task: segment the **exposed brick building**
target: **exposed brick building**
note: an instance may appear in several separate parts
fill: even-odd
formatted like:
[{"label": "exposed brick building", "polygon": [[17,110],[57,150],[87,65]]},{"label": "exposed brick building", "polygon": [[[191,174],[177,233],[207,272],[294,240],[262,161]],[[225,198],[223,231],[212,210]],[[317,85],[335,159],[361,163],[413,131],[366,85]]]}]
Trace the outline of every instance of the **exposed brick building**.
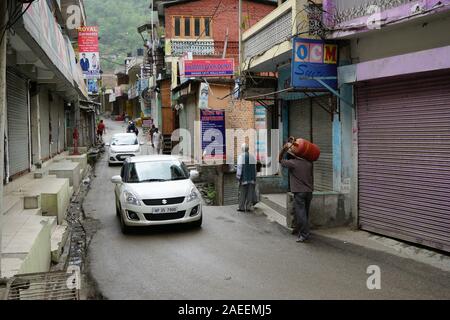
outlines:
[{"label": "exposed brick building", "polygon": [[[193,139],[191,147],[197,157],[201,154],[201,143],[199,144],[201,137],[201,129],[194,123],[200,120],[199,98],[201,78],[183,80],[183,68],[182,57],[188,52],[192,53],[192,59],[231,58],[235,60],[235,71],[239,71],[239,0],[195,0],[191,1],[181,0],[179,1],[165,1],[158,4],[160,23],[164,28],[165,58],[167,69],[171,71],[172,107],[176,107],[177,111],[175,115],[178,119],[171,123],[177,123],[180,128],[186,129],[190,132]],[[231,99],[235,86],[235,76],[224,76],[226,77],[214,78],[208,77],[207,81],[210,87],[208,109],[225,110],[225,129],[245,129],[254,128],[254,106],[252,102]],[[261,0],[263,1],[242,1],[242,32],[251,27],[276,8],[276,1]],[[168,122],[163,119],[162,123]]]}]

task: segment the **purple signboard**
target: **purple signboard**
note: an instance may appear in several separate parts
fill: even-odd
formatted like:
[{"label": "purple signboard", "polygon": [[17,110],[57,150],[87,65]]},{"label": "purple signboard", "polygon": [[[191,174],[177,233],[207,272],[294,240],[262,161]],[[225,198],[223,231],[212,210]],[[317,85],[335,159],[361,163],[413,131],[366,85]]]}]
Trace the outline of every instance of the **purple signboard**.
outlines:
[{"label": "purple signboard", "polygon": [[218,160],[222,161],[226,160],[226,146],[225,131],[226,133],[225,124],[225,111],[221,110],[201,110],[201,130],[202,144],[203,160]]},{"label": "purple signboard", "polygon": [[234,59],[199,59],[195,60],[184,60],[184,73],[185,77],[206,77],[229,76],[234,76]]}]

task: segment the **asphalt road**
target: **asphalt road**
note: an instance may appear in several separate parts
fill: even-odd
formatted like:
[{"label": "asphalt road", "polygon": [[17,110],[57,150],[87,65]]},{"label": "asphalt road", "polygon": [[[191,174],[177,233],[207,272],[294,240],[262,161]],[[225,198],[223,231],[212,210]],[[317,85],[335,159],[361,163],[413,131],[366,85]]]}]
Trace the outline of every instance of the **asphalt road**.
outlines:
[{"label": "asphalt road", "polygon": [[[270,222],[261,214],[249,214],[237,213],[234,207],[207,207],[204,212],[204,224],[202,230],[185,227],[169,227],[140,230],[130,235],[122,235],[115,213],[113,187],[110,178],[119,173],[120,167],[108,167],[105,155],[96,168],[96,178],[92,184],[92,188],[84,204],[85,213],[99,220],[101,226],[92,243],[90,250],[91,272],[103,296],[109,299],[295,299],[450,299],[450,274],[414,261],[313,235],[311,242],[306,244],[297,244],[294,237],[279,225]],[[381,273],[381,290],[371,290],[367,289],[367,268],[372,265],[380,266]],[[107,122],[107,139],[111,133],[125,130],[123,126]]]}]

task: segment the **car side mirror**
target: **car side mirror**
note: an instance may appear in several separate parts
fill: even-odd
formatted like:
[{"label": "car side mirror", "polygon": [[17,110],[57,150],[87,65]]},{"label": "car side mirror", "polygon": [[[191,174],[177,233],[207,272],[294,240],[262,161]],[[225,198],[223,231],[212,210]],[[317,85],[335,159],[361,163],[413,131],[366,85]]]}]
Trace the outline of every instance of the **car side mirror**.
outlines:
[{"label": "car side mirror", "polygon": [[110,143],[106,143],[105,146],[108,147],[110,146]]},{"label": "car side mirror", "polygon": [[140,144],[140,145],[144,145],[145,143],[141,141]]},{"label": "car side mirror", "polygon": [[113,184],[121,184],[123,182],[121,176],[119,175],[115,176],[113,176],[111,180]]},{"label": "car side mirror", "polygon": [[197,170],[194,170],[190,171],[190,179],[193,180],[198,178],[200,174],[199,173]]}]

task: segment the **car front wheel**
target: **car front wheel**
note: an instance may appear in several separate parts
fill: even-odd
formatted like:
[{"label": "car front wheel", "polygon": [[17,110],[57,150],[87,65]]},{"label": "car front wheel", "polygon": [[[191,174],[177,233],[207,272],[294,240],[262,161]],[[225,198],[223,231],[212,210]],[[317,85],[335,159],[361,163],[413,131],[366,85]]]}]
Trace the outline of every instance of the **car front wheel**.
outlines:
[{"label": "car front wheel", "polygon": [[192,226],[195,228],[201,228],[202,224],[203,216],[200,216],[202,217],[198,220],[194,222],[192,222]]},{"label": "car front wheel", "polygon": [[129,234],[131,230],[131,228],[125,224],[122,212],[123,211],[119,208],[117,208],[118,216],[120,224],[120,227],[123,234]]}]

